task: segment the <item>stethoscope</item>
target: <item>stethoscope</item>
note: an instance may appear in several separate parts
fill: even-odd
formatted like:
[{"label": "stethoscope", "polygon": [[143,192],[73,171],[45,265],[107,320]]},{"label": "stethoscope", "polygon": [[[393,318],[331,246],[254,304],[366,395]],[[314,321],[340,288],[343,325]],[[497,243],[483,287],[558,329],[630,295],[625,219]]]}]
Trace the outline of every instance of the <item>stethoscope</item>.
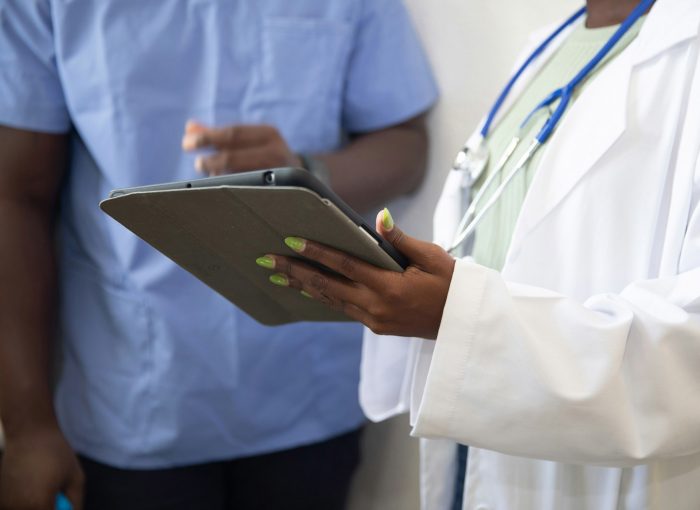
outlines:
[{"label": "stethoscope", "polygon": [[[452,244],[448,251],[452,254],[472,235],[484,217],[501,197],[509,184],[530,162],[541,146],[546,142],[558,125],[570,103],[576,89],[609,53],[618,42],[651,6],[655,0],[642,0],[601,49],[574,77],[569,83],[555,90],[544,99],[528,114],[491,173],[471,201],[459,224]],[[452,170],[462,172],[462,188],[467,190],[482,176],[490,157],[487,141],[494,120],[513,87],[524,72],[562,32],[578,20],[587,11],[584,6],[568,19],[537,47],[509,81],[492,107],[477,137],[466,142],[455,159]],[[501,173],[521,143],[524,135],[538,120],[542,123],[540,130],[525,152],[477,214],[477,209],[488,191]],[[558,99],[560,103],[553,109],[553,105]]]}]

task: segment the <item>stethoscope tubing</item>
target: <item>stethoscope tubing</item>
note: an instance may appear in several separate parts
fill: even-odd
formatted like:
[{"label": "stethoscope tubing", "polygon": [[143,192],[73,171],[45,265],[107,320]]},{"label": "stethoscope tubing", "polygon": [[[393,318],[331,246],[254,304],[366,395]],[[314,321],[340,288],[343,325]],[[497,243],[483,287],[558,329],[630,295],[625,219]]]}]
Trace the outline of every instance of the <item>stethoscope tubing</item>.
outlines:
[{"label": "stethoscope tubing", "polygon": [[536,107],[527,117],[525,122],[539,109],[552,105],[559,98],[561,100],[550,117],[536,137],[541,146],[545,143],[559,124],[573,96],[574,91],[581,83],[609,53],[613,48],[638,20],[651,6],[655,0],[642,0],[638,5],[623,22],[613,35],[588,63],[580,70],[568,84],[552,93],[540,103]]},{"label": "stethoscope tubing", "polygon": [[[501,197],[509,184],[521,170],[527,166],[541,146],[549,139],[563,117],[576,89],[647,10],[651,7],[655,0],[642,0],[630,14],[601,49],[596,54],[574,77],[571,81],[564,86],[555,90],[546,97],[527,115],[520,127],[521,131],[535,115],[544,108],[550,108],[559,99],[559,103],[550,115],[521,158],[491,196],[482,209],[476,215],[476,209],[488,190],[503,171],[508,162],[521,142],[520,135],[513,138],[495,167],[469,205],[457,229],[457,234],[448,252],[453,253],[472,235],[483,218]],[[482,142],[487,139],[493,122],[514,85],[524,72],[565,29],[571,25],[587,11],[584,7],[577,11],[563,23],[542,43],[538,46],[512,77],[493,105],[480,132]]]},{"label": "stethoscope tubing", "polygon": [[[500,198],[507,187],[520,171],[525,167],[535,154],[541,145],[535,138],[526,151],[511,171],[497,188],[481,210],[475,216],[476,205],[472,204],[469,209],[468,214],[471,210],[471,215],[473,219],[469,220],[466,213],[458,230],[459,234],[448,251],[448,253],[453,253],[461,246],[463,242],[473,234],[483,218],[491,209]],[[468,221],[467,226],[463,225]],[[495,172],[492,176],[496,175]]]},{"label": "stethoscope tubing", "polygon": [[505,150],[504,153],[493,172],[488,176],[472,200],[458,227],[458,232],[462,232],[467,226],[474,216],[478,205],[481,201],[486,193],[491,187],[510,158],[519,145],[520,141],[520,137],[514,137]]},{"label": "stethoscope tubing", "polygon": [[566,20],[546,39],[539,45],[520,67],[506,85],[496,100],[489,112],[480,132],[483,138],[487,138],[490,133],[490,129],[498,113],[514,86],[519,80],[522,75],[532,64],[549,46],[560,34],[584,15],[586,11],[585,5]]}]

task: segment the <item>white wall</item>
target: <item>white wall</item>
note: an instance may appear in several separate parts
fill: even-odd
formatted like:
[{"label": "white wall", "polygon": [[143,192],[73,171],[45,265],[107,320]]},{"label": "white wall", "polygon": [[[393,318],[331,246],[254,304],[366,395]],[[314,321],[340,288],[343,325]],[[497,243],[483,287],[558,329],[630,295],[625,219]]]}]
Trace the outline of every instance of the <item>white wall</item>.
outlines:
[{"label": "white wall", "polygon": [[[430,239],[432,212],[442,187],[443,180],[456,152],[486,112],[509,76],[514,60],[532,30],[558,21],[583,4],[583,0],[405,0],[430,57],[440,86],[441,98],[430,119],[431,147],[430,170],[422,189],[412,197],[389,204],[396,221],[407,233]],[[407,420],[402,417],[384,424],[372,425],[366,432],[363,464],[356,478],[351,497],[351,510],[418,510],[417,441],[410,439]]]}]

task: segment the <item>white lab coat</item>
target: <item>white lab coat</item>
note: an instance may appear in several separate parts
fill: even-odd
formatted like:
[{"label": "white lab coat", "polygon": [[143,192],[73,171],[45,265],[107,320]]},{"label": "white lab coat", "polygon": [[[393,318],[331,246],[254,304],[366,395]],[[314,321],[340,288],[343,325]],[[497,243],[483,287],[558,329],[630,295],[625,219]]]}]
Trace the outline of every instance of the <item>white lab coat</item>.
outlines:
[{"label": "white lab coat", "polygon": [[[471,510],[700,510],[700,187],[700,3],[696,0],[657,0],[638,37],[585,88],[548,145],[519,217],[502,274],[463,259],[457,262],[436,342],[365,335],[360,399],[370,418],[381,419],[410,409],[414,435],[433,439],[423,443],[422,499],[425,510],[448,510],[454,487],[454,440],[470,445],[464,508]],[[459,218],[458,176],[450,175],[436,212],[435,233],[438,243],[449,244]]]}]

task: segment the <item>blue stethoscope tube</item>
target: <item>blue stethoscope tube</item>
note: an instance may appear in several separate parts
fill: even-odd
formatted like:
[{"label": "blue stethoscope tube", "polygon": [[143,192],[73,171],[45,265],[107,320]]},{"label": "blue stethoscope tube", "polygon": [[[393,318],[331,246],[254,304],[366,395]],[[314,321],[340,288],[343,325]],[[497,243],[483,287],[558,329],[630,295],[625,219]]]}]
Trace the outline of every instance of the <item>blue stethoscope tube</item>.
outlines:
[{"label": "blue stethoscope tube", "polygon": [[520,67],[508,82],[490,110],[480,132],[483,138],[487,138],[490,133],[490,129],[497,115],[512,89],[522,75],[530,66],[562,32],[578,20],[586,11],[585,5],[575,13],[553,32],[546,40],[541,43]]},{"label": "blue stethoscope tube", "polygon": [[[453,253],[474,233],[479,222],[501,197],[504,190],[522,168],[524,168],[557,127],[571,101],[574,91],[609,53],[618,42],[653,4],[655,0],[642,0],[593,58],[564,86],[555,90],[539,103],[527,116],[520,126],[521,132],[535,115],[544,110],[548,112],[549,116],[525,153],[502,182],[477,215],[476,210],[477,206],[484,197],[486,191],[505,167],[520,142],[520,133],[515,137],[492,173],[484,183],[465,213],[460,223],[454,240],[448,251]],[[485,141],[489,135],[491,127],[500,109],[516,83],[525,71],[563,31],[577,21],[586,11],[585,6],[572,15],[543,42],[533,52],[508,82],[492,107],[480,131],[481,141],[475,151],[466,146],[459,155],[454,168],[465,172],[466,182],[473,182],[477,176],[473,175],[468,179],[470,171],[468,152],[473,151],[476,155],[474,160],[480,168],[474,173],[479,174],[486,165],[488,154]],[[560,103],[551,111],[552,106],[558,99]]]},{"label": "blue stethoscope tube", "polygon": [[599,51],[579,72],[567,85],[554,91],[539,104],[535,108],[526,119],[524,123],[539,109],[549,106],[559,99],[559,103],[550,117],[536,137],[536,139],[540,144],[544,144],[557,126],[564,114],[570,102],[576,88],[595,68],[609,53],[619,41],[651,6],[655,0],[643,0],[620,26],[613,35]]}]

